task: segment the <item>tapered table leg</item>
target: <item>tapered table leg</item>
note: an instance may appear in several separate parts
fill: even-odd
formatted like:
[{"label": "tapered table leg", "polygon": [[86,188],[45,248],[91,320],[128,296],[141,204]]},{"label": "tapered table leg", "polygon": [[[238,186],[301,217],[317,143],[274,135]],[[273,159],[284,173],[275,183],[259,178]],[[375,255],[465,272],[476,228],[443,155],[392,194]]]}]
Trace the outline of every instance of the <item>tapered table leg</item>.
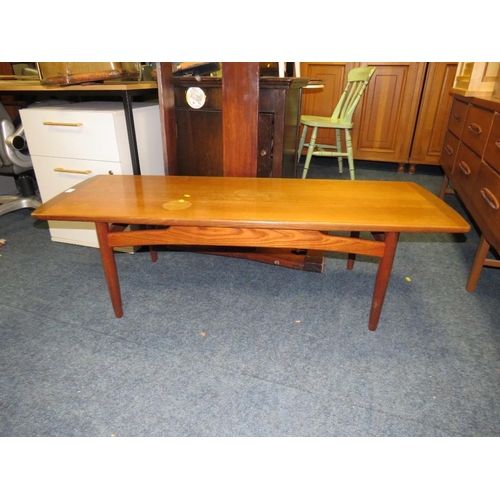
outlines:
[{"label": "tapered table leg", "polygon": [[102,263],[114,312],[116,317],[120,319],[123,315],[123,312],[121,296],[116,264],[114,252],[112,247],[110,247],[108,239],[109,229],[108,223],[96,222],[95,224],[98,238]]},{"label": "tapered table leg", "polygon": [[390,277],[398,241],[399,233],[389,232],[384,235],[385,247],[384,254],[379,263],[376,279],[372,303],[369,320],[369,330],[373,331],[377,328],[384,301]]},{"label": "tapered table leg", "polygon": [[476,253],[466,286],[466,290],[469,292],[473,292],[475,289],[478,281],[490,248],[489,244],[486,240],[482,234],[478,245]]}]

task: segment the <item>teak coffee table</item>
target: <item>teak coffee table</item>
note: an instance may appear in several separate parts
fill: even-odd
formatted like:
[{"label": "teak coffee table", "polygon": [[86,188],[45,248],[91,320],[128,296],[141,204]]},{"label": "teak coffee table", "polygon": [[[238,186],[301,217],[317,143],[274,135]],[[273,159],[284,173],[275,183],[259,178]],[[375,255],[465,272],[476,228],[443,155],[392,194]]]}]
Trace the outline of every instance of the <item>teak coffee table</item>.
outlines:
[{"label": "teak coffee table", "polygon": [[[391,272],[399,235],[403,232],[426,233],[464,233],[470,230],[469,224],[456,212],[436,196],[415,183],[394,181],[360,181],[271,178],[150,176],[121,175],[117,176],[95,176],[58,195],[31,213],[33,218],[45,220],[74,221],[90,221],[96,224],[102,262],[115,315],[122,318],[123,310],[113,247],[149,245],[243,247],[319,250],[348,253],[347,268],[352,269],[356,254],[378,257],[379,261],[369,319],[369,330],[377,328]],[[326,232],[348,232],[349,236],[330,235]],[[122,231],[128,225],[140,228],[132,231]],[[360,232],[372,233],[366,238],[360,238]],[[156,261],[156,252],[152,249],[152,259]]]}]

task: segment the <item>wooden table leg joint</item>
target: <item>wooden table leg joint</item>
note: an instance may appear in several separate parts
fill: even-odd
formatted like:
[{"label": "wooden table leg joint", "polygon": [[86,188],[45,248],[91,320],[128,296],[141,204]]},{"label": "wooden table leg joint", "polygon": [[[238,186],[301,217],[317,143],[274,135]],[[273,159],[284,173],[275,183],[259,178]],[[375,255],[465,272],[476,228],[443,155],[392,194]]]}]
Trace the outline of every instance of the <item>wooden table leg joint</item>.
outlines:
[{"label": "wooden table leg joint", "polygon": [[[207,244],[218,245],[223,247],[256,245],[262,247],[275,248],[285,246],[289,248],[309,248],[341,252],[348,251],[348,269],[352,269],[356,253],[380,258],[370,314],[369,330],[376,330],[381,312],[393,264],[399,233],[389,233],[373,232],[374,241],[360,238],[360,231],[352,231],[350,237],[330,235],[322,231],[262,229],[175,226],[159,229],[148,228],[129,232],[116,232],[106,223],[96,223],[102,261],[108,287],[116,317],[123,317],[123,312],[119,284],[113,247],[129,245],[149,245],[168,244],[181,246]],[[156,261],[156,252],[152,251],[152,260]]]}]

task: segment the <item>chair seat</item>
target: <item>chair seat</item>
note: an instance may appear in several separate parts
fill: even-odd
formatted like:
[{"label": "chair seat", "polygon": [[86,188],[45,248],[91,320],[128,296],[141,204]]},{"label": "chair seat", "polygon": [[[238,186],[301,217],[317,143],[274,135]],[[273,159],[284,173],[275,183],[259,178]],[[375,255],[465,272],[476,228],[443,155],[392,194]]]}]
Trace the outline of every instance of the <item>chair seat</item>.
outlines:
[{"label": "chair seat", "polygon": [[341,119],[333,119],[332,117],[307,115],[302,115],[301,118],[300,123],[309,127],[334,128],[346,129],[350,129],[353,127],[353,123],[344,121]]}]

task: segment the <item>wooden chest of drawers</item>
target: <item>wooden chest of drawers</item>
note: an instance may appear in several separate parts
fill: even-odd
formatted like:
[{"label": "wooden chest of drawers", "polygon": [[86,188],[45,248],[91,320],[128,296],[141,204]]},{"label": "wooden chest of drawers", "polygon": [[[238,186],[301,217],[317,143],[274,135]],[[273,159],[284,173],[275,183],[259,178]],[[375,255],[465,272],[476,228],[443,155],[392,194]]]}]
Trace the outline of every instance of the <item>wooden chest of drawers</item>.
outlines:
[{"label": "wooden chest of drawers", "polygon": [[450,182],[454,191],[461,199],[481,232],[481,237],[476,255],[466,287],[468,291],[474,291],[483,266],[500,267],[500,261],[486,257],[491,248],[500,253],[500,99],[456,96],[449,116],[448,128],[440,158],[440,162],[445,174],[440,196],[443,199]]}]

